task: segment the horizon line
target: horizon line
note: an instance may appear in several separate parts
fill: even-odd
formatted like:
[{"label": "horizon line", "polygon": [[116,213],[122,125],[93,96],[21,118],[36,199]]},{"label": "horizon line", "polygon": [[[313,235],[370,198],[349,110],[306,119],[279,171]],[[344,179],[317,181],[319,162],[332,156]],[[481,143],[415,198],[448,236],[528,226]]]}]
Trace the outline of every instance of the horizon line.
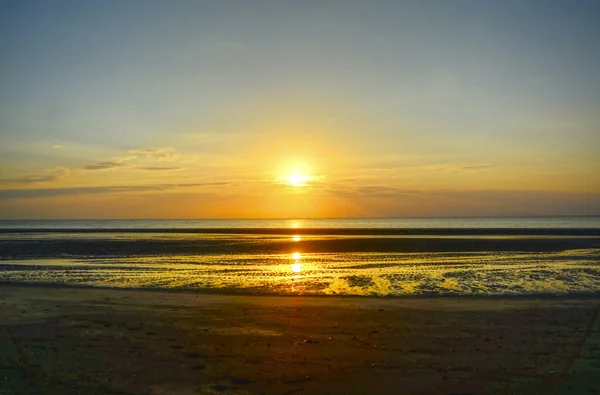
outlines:
[{"label": "horizon line", "polygon": [[0,221],[212,221],[246,221],[269,220],[277,221],[288,220],[292,221],[309,220],[367,220],[390,219],[479,219],[492,218],[496,219],[521,218],[571,218],[600,217],[600,213],[596,214],[568,214],[546,215],[503,215],[463,216],[393,216],[387,217],[383,216],[373,217],[258,217],[254,218],[224,217],[179,218],[0,218]]}]

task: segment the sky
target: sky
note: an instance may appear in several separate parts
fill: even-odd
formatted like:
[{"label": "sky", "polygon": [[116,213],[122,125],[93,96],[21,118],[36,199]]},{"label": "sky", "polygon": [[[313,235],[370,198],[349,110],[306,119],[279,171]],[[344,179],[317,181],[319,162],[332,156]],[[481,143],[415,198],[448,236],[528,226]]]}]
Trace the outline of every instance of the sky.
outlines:
[{"label": "sky", "polygon": [[0,0],[0,218],[8,219],[414,217],[423,216],[600,215],[600,2],[594,0],[418,1],[310,1],[226,1],[79,0],[28,1]]}]

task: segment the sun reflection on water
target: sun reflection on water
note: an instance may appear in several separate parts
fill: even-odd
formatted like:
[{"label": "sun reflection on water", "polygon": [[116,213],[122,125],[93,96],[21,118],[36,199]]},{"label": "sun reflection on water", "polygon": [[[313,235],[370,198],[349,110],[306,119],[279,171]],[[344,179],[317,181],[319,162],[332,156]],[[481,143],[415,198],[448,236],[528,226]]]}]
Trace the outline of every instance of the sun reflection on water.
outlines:
[{"label": "sun reflection on water", "polygon": [[600,289],[600,276],[595,275],[600,257],[600,249],[596,248],[547,253],[492,252],[376,253],[315,253],[296,245],[298,249],[275,254],[255,255],[240,254],[173,256],[163,256],[81,259],[44,259],[3,261],[3,277],[16,282],[37,282],[132,288],[150,287],[159,288],[213,289],[286,294],[388,296],[441,294],[513,295],[543,294],[565,294],[577,292],[594,292]]},{"label": "sun reflection on water", "polygon": [[296,229],[297,228],[302,228],[302,221],[296,220],[291,220],[290,223],[289,227],[292,228]]},{"label": "sun reflection on water", "polygon": [[[291,271],[294,273],[300,273],[302,270],[302,265],[300,262],[301,257],[301,253],[299,252],[295,252],[292,254],[292,258],[294,261],[291,265]],[[299,278],[302,276],[296,275],[292,277],[294,279]]]},{"label": "sun reflection on water", "polygon": [[300,241],[301,240],[301,236],[297,235],[296,235],[292,237],[292,240],[296,242]]}]

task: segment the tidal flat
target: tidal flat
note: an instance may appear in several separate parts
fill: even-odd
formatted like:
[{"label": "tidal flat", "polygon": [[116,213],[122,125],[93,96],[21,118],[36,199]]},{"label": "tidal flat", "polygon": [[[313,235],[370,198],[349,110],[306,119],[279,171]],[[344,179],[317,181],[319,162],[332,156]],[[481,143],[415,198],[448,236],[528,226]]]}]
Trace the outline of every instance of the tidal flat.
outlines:
[{"label": "tidal flat", "polygon": [[[449,295],[547,295],[588,294],[600,291],[600,237],[597,230],[470,230],[467,234],[443,232],[429,235],[421,229],[407,235],[381,235],[379,228],[371,235],[314,235],[315,229],[303,229],[294,234],[265,234],[249,233],[235,234],[108,232],[0,232],[0,273],[4,282],[127,288],[182,289],[206,293],[268,295],[324,295],[393,297]],[[326,230],[339,233],[345,230]]]}]

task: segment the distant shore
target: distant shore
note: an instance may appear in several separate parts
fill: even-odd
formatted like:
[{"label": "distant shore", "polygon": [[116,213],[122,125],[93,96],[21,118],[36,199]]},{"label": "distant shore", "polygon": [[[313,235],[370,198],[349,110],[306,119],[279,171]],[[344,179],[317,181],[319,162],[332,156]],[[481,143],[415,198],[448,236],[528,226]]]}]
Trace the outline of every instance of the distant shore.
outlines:
[{"label": "distant shore", "polygon": [[589,393],[600,390],[599,323],[600,297],[440,298],[345,298],[202,295],[192,293],[37,286],[0,285],[0,309],[3,319],[0,335],[0,373],[4,378],[4,393],[62,394],[81,393],[117,393],[140,394],[156,393],[289,394],[323,394],[332,392],[353,394],[426,393]]}]

